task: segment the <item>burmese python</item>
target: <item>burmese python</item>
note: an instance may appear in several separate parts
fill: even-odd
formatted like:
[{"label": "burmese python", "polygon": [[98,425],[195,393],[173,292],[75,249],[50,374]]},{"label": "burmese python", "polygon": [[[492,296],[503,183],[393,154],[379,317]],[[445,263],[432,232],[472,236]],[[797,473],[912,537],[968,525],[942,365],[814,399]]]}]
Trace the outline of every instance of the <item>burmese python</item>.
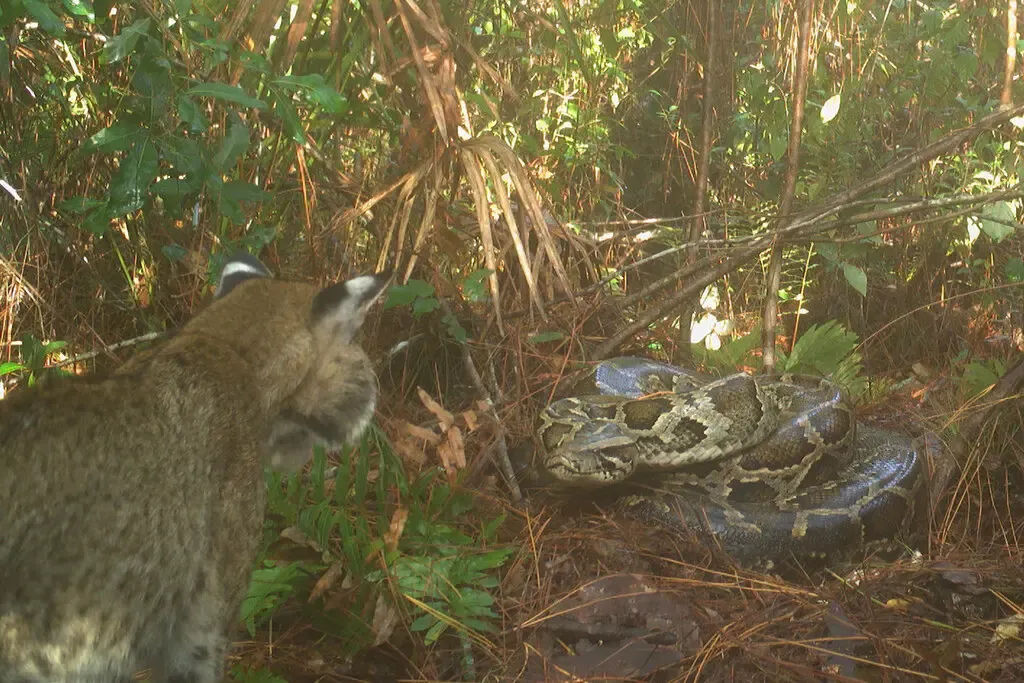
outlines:
[{"label": "burmese python", "polygon": [[600,362],[569,397],[553,402],[541,413],[538,436],[543,448],[538,466],[543,477],[561,486],[595,488],[625,482],[653,485],[654,491],[621,497],[620,504],[628,515],[711,534],[741,563],[767,566],[785,559],[839,561],[863,550],[886,545],[908,529],[922,481],[922,464],[914,443],[904,434],[872,427],[856,427],[851,407],[835,384],[822,378],[803,376],[770,377],[735,374],[714,381],[653,360],[627,357]]}]

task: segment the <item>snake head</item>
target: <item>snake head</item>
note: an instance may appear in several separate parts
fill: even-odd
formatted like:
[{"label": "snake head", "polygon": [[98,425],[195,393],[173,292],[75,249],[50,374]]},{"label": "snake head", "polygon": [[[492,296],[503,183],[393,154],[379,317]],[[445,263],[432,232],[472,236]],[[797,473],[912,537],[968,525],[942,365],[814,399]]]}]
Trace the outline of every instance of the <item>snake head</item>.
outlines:
[{"label": "snake head", "polygon": [[634,472],[639,455],[635,438],[623,433],[618,423],[606,421],[581,421],[549,419],[542,430],[543,468],[561,484],[592,487],[622,482]]}]

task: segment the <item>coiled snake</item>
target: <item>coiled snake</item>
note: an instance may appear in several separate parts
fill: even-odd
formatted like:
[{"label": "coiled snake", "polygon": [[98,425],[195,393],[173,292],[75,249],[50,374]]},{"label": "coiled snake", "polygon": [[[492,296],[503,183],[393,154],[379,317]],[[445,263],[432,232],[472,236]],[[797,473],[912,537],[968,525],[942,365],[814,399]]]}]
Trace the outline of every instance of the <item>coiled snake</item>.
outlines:
[{"label": "coiled snake", "polygon": [[571,397],[552,402],[541,414],[537,433],[543,449],[538,466],[543,476],[561,486],[592,488],[627,482],[654,485],[655,491],[623,497],[620,502],[627,514],[678,528],[686,527],[713,536],[742,564],[770,566],[781,559],[838,561],[868,549],[889,545],[892,539],[907,531],[922,484],[922,461],[912,440],[904,434],[872,427],[856,428],[852,409],[836,385],[822,378],[803,376],[768,377],[736,374],[712,381],[670,365],[642,358],[620,357],[599,363]]}]

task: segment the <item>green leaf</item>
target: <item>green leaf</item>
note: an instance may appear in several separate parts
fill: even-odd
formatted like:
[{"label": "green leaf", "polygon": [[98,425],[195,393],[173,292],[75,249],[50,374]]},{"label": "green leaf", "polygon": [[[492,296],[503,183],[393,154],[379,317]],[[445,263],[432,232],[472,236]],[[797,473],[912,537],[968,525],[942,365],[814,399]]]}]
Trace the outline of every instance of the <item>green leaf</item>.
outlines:
[{"label": "green leaf", "polygon": [[142,208],[148,196],[148,191],[158,172],[159,161],[156,147],[148,137],[137,142],[122,161],[118,170],[112,178],[110,184],[109,217],[114,218],[126,215]]},{"label": "green leaf", "polygon": [[186,249],[180,245],[173,243],[175,244],[165,245],[161,247],[161,251],[168,260],[172,262],[179,262],[184,259],[187,253]]},{"label": "green leaf", "polygon": [[841,93],[837,93],[828,99],[823,105],[821,109],[821,118],[824,124],[830,123],[837,115],[840,109],[841,103]]},{"label": "green leaf", "polygon": [[222,83],[203,83],[189,89],[183,94],[199,97],[209,97],[251,108],[266,109],[268,105],[261,100],[250,96],[240,87]]},{"label": "green leaf", "polygon": [[1015,257],[1008,260],[1004,267],[1004,273],[1008,282],[1024,282],[1024,261],[1020,258]]},{"label": "green leaf", "polygon": [[96,133],[87,140],[80,149],[81,153],[90,153],[98,151],[109,152],[117,152],[129,149],[146,131],[136,123],[127,121],[118,121]]},{"label": "green leaf", "polygon": [[109,229],[111,216],[108,209],[108,202],[104,202],[99,206],[90,212],[81,223],[82,228],[91,233],[97,236],[102,236],[106,234]]},{"label": "green leaf", "polygon": [[[443,322],[450,335],[459,343],[465,343],[468,339],[468,333],[458,320],[453,314],[443,316]],[[438,300],[434,299],[432,301],[436,302]]]},{"label": "green leaf", "polygon": [[159,151],[164,159],[170,166],[169,175],[185,175],[191,180],[195,181],[195,189],[201,188],[201,178],[207,174],[207,166],[203,148],[197,140],[177,135],[165,135],[155,139]]},{"label": "green leaf", "polygon": [[40,0],[21,0],[25,9],[32,17],[36,19],[41,29],[51,35],[60,36],[64,36],[66,32],[66,27],[63,21],[50,8],[47,3]]},{"label": "green leaf", "polygon": [[1008,202],[1003,201],[988,205],[983,209],[979,221],[979,226],[984,233],[997,243],[1014,233],[1012,224],[1016,222],[1013,209]]},{"label": "green leaf", "polygon": [[842,267],[844,275],[848,283],[858,292],[863,296],[866,296],[867,290],[867,276],[864,270],[858,266],[848,263],[843,263]]},{"label": "green leaf", "polygon": [[4,362],[0,364],[0,377],[27,369],[25,365],[15,362]]},{"label": "green leaf", "polygon": [[470,301],[478,303],[487,301],[489,297],[485,284],[487,280],[494,271],[485,268],[474,271],[465,278],[462,283],[462,288],[465,295]]},{"label": "green leaf", "polygon": [[176,99],[176,104],[178,115],[181,120],[185,125],[187,130],[191,133],[198,134],[203,133],[209,128],[209,122],[199,106],[190,98],[180,94]]},{"label": "green leaf", "polygon": [[58,204],[58,209],[65,212],[77,215],[81,215],[100,206],[105,205],[105,201],[82,196],[78,196],[67,199]]},{"label": "green leaf", "polygon": [[147,35],[151,25],[151,19],[145,18],[137,21],[122,30],[121,33],[108,39],[103,48],[102,53],[103,59],[108,63],[115,63],[121,61],[134,52],[139,40]]},{"label": "green leaf", "polygon": [[173,89],[169,67],[166,60],[147,56],[140,60],[137,68],[132,78],[132,83],[139,95],[143,98],[151,120],[159,119],[165,116],[170,106]]},{"label": "green leaf", "polygon": [[285,76],[274,79],[273,84],[301,91],[308,100],[317,104],[327,112],[336,114],[345,113],[348,109],[348,101],[326,82],[322,74],[311,74],[302,76]]},{"label": "green leaf", "polygon": [[417,317],[435,310],[440,307],[440,302],[434,297],[427,298],[419,298],[413,302],[412,309],[413,314]]},{"label": "green leaf", "polygon": [[84,18],[93,24],[95,21],[95,15],[93,9],[87,4],[81,0],[63,0],[62,4],[67,12],[72,15]]},{"label": "green leaf", "polygon": [[544,331],[528,337],[527,341],[532,344],[538,344],[553,341],[563,340],[565,337],[564,333],[557,331]]},{"label": "green leaf", "polygon": [[215,168],[222,173],[226,173],[248,149],[250,143],[249,130],[238,114],[232,111],[228,116],[228,129],[220,148],[212,161]]},{"label": "green leaf", "polygon": [[788,144],[787,138],[783,135],[776,133],[769,137],[769,149],[773,160],[778,161],[782,159],[786,152]]},{"label": "green leaf", "polygon": [[435,292],[434,287],[425,281],[415,279],[411,279],[404,285],[393,285],[389,288],[388,297],[383,306],[384,309],[412,304],[418,298],[433,297]]},{"label": "green leaf", "polygon": [[306,136],[301,121],[297,112],[290,99],[281,93],[276,91],[272,91],[272,96],[274,104],[274,111],[281,121],[288,135],[296,142],[302,145],[306,144]]}]

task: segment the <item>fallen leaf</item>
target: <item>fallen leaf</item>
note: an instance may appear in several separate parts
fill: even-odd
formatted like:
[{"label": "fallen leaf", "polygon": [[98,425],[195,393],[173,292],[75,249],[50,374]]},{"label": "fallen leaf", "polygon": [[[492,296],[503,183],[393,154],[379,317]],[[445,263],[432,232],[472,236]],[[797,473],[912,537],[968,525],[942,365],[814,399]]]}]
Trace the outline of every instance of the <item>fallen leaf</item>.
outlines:
[{"label": "fallen leaf", "polygon": [[341,562],[334,562],[317,581],[309,597],[309,603],[317,599],[333,586],[342,575],[343,569]]},{"label": "fallen leaf", "polygon": [[471,410],[468,410],[461,413],[469,432],[475,432],[479,425],[479,420],[475,412]]},{"label": "fallen leaf", "polygon": [[415,438],[428,442],[431,446],[438,446],[441,442],[441,436],[431,430],[407,422],[403,424],[402,428],[406,433]]},{"label": "fallen leaf", "polygon": [[379,646],[385,642],[390,638],[399,619],[398,612],[390,605],[385,600],[383,594],[379,594],[376,601],[372,623],[372,628],[375,634],[375,646]]},{"label": "fallen leaf", "polygon": [[393,448],[405,462],[418,467],[422,467],[426,462],[426,456],[423,441],[411,438],[406,435],[398,435],[390,442]]},{"label": "fallen leaf", "polygon": [[298,545],[308,547],[318,552],[322,552],[322,549],[317,542],[310,538],[297,527],[293,526],[283,529],[280,533],[280,537],[289,540]]},{"label": "fallen leaf", "polygon": [[399,506],[394,512],[390,521],[389,528],[384,534],[384,539],[387,549],[392,551],[396,549],[403,532],[408,516],[408,509],[403,506]]},{"label": "fallen leaf", "polygon": [[454,417],[451,413],[435,400],[424,390],[418,387],[417,390],[419,397],[424,406],[437,418],[440,423],[442,432],[446,432],[454,423]]},{"label": "fallen leaf", "polygon": [[452,426],[447,432],[445,441],[437,449],[438,455],[442,465],[443,465],[450,480],[454,479],[456,472],[466,466],[464,446],[461,431],[458,427]]}]

